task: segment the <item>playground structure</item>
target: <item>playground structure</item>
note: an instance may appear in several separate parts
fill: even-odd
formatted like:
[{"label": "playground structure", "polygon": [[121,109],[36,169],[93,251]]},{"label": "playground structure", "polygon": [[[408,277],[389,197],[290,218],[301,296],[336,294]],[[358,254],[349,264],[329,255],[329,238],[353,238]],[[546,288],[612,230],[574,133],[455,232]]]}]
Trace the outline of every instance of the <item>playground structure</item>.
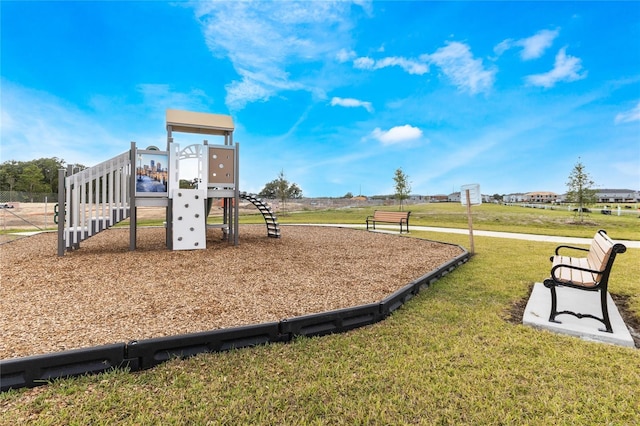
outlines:
[{"label": "playground structure", "polygon": [[[213,227],[222,228],[224,238],[231,244],[238,245],[238,206],[241,198],[249,201],[259,209],[265,219],[268,237],[281,237],[277,219],[267,204],[252,194],[240,193],[238,188],[239,174],[239,144],[233,142],[234,123],[231,116],[169,109],[166,113],[167,144],[165,152],[153,147],[139,149],[133,141],[129,150],[115,157],[89,168],[78,171],[71,166],[59,171],[58,211],[58,256],[64,256],[65,251],[78,249],[82,241],[126,219],[130,219],[130,250],[136,250],[137,207],[164,207],[166,211],[166,245],[169,250],[206,249],[206,230]],[[191,144],[182,148],[173,138],[175,132],[221,136],[225,139],[222,145],[210,145],[207,140],[200,144]],[[181,160],[192,159],[195,164],[195,188],[180,188],[180,172]],[[215,199],[221,199],[223,212],[222,224],[207,224],[207,218]]]}]

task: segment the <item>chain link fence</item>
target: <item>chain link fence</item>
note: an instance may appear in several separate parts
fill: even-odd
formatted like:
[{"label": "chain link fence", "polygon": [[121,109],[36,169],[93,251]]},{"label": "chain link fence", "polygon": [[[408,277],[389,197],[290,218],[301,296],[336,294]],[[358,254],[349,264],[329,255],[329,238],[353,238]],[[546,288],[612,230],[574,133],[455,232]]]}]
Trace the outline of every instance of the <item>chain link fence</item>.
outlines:
[{"label": "chain link fence", "polygon": [[58,194],[54,193],[31,193],[19,191],[10,191],[2,190],[0,193],[0,204],[23,203],[28,202],[33,203],[37,203],[56,202]]},{"label": "chain link fence", "polygon": [[55,209],[57,202],[57,195],[52,193],[36,194],[29,194],[13,191],[0,191],[0,231],[32,232],[57,229],[54,221]]}]

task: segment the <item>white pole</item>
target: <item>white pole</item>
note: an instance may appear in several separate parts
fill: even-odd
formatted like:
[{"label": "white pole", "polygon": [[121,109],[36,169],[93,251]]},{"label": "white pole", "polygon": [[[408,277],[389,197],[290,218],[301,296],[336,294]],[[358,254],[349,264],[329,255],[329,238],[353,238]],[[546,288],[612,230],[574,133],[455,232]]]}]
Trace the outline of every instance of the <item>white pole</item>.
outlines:
[{"label": "white pole", "polygon": [[471,255],[473,255],[475,250],[474,249],[473,228],[472,221],[471,208],[470,191],[471,190],[467,189],[465,190],[466,196],[466,200],[468,220],[469,231],[470,247],[470,251]]}]

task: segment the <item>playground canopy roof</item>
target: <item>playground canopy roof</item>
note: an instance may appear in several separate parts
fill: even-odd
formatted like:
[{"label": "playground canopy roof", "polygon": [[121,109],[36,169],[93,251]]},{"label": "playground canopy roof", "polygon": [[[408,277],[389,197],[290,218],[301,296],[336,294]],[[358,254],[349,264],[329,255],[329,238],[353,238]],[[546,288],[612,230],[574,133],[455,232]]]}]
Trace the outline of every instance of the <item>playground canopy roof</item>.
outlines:
[{"label": "playground canopy roof", "polygon": [[171,131],[187,133],[194,133],[216,135],[225,135],[234,131],[234,125],[232,117],[227,115],[204,113],[170,109],[166,109],[166,125],[168,129],[171,125]]}]

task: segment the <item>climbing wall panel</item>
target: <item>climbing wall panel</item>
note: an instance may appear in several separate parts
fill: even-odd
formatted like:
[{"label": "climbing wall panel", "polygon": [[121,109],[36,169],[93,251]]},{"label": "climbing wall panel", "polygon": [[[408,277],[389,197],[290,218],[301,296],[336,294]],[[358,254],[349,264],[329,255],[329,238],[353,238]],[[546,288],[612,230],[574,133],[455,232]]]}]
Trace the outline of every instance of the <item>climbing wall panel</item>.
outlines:
[{"label": "climbing wall panel", "polygon": [[173,225],[173,250],[183,250],[206,249],[206,221],[205,206],[206,190],[202,189],[175,189],[173,192],[173,205],[172,209]]}]

